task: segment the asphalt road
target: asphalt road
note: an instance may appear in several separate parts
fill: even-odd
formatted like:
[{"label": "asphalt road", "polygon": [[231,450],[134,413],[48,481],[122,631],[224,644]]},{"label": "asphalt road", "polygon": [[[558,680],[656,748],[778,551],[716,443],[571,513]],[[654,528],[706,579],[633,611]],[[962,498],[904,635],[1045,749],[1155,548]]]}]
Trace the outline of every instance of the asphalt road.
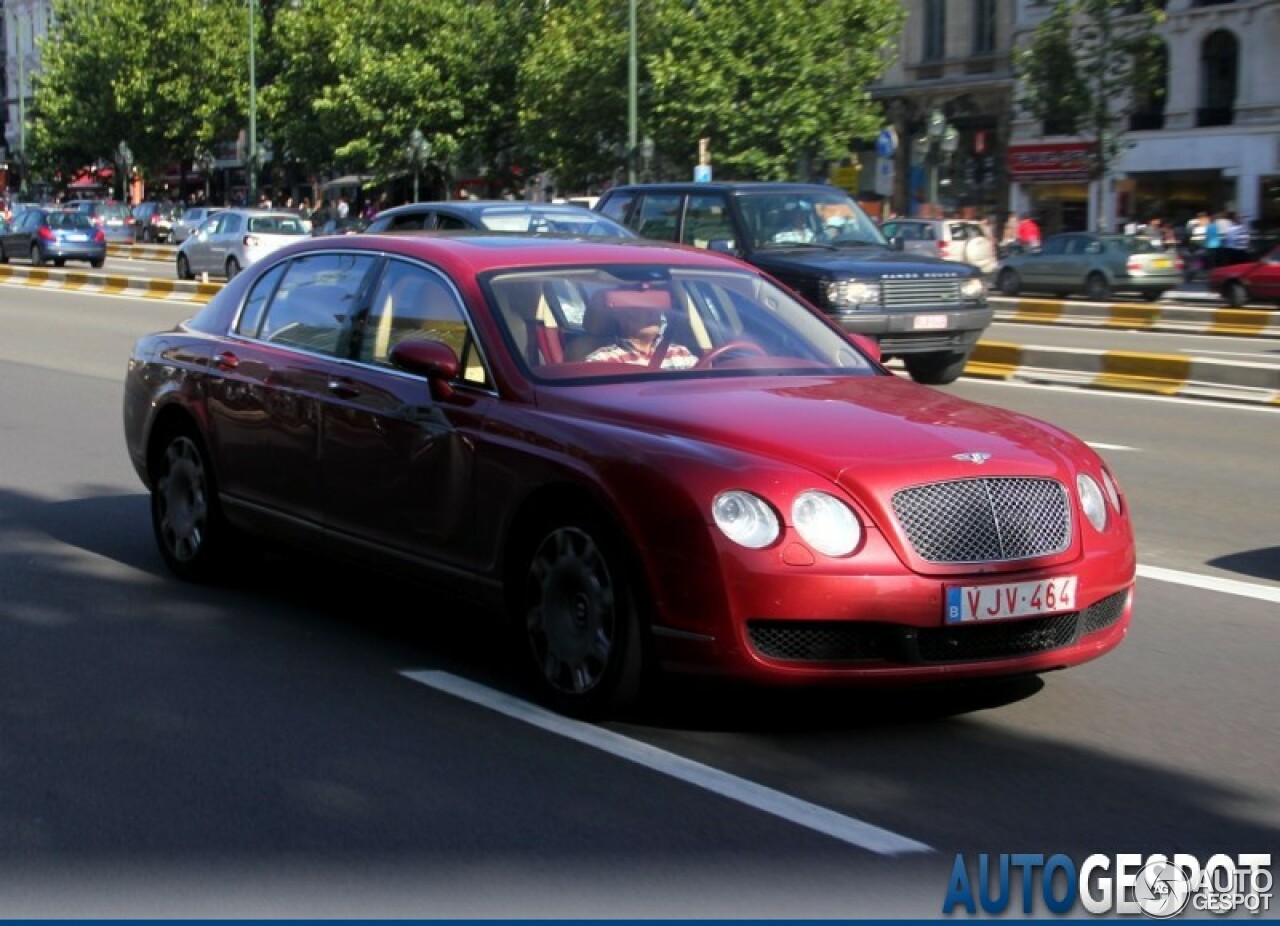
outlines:
[{"label": "asphalt road", "polygon": [[7,916],[794,917],[938,916],[956,853],[1112,853],[1273,851],[1280,842],[1280,744],[1274,706],[1280,703],[1280,564],[1275,485],[1280,410],[964,380],[947,391],[1041,415],[1093,442],[1114,466],[1137,520],[1141,569],[1131,638],[1101,661],[1038,679],[952,691],[784,694],[675,683],[643,714],[597,728],[568,723],[526,706],[485,616],[424,590],[308,560],[268,556],[223,588],[185,586],[166,574],[150,538],[146,498],[125,457],[120,424],[120,382],[132,338],[190,314],[190,306],[0,286],[0,582],[0,899]]}]

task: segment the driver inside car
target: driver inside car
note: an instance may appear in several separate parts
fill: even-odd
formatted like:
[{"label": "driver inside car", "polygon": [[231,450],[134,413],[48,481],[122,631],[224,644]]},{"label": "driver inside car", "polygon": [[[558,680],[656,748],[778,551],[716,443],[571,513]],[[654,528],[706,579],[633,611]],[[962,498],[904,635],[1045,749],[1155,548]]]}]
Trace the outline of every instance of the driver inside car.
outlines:
[{"label": "driver inside car", "polygon": [[687,369],[696,365],[699,358],[683,345],[663,338],[665,313],[670,307],[670,295],[664,290],[637,290],[609,290],[597,295],[587,308],[587,312],[607,312],[616,322],[616,334],[611,342],[596,349],[585,357],[586,362],[610,362],[652,366],[667,369]]}]

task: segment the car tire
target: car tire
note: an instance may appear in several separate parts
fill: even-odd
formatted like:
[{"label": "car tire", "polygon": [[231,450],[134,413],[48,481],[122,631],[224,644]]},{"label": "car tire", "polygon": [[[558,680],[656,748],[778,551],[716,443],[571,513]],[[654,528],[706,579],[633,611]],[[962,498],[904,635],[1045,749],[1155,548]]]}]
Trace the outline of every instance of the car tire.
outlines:
[{"label": "car tire", "polygon": [[945,385],[955,382],[962,374],[972,354],[971,351],[949,351],[914,354],[907,354],[902,357],[903,363],[911,377],[915,382],[927,385]]},{"label": "car tire", "polygon": [[615,534],[592,518],[568,516],[543,522],[517,561],[521,565],[509,593],[512,623],[517,630],[522,661],[539,698],[555,710],[578,719],[598,720],[626,709],[638,702],[646,663],[631,573]]},{"label": "car tire", "polygon": [[999,274],[997,278],[997,288],[1004,296],[1017,296],[1021,289],[1021,283],[1020,278],[1017,272],[1008,268],[1004,268]]},{"label": "car tire", "polygon": [[1103,274],[1096,272],[1089,274],[1085,282],[1085,296],[1092,301],[1108,301],[1111,296],[1111,287]]},{"label": "car tire", "polygon": [[184,254],[178,254],[176,261],[176,272],[179,280],[190,280],[194,278],[193,274],[190,267],[188,257]]},{"label": "car tire", "polygon": [[1247,289],[1241,281],[1237,280],[1230,280],[1224,288],[1223,294],[1229,306],[1236,308],[1243,308],[1249,303],[1249,294]]},{"label": "car tire", "polygon": [[30,253],[30,262],[33,267],[42,267],[45,263],[42,253],[37,245],[32,245]]},{"label": "car tire", "polygon": [[52,262],[54,266],[60,268],[65,266],[66,262],[65,258],[54,258]]},{"label": "car tire", "polygon": [[9,258],[5,250],[1,244],[0,247],[0,264],[6,264],[9,262]]},{"label": "car tire", "polygon": [[106,259],[100,258],[90,260],[91,267],[95,269],[99,269],[103,267]]},{"label": "car tire", "polygon": [[153,456],[152,473],[151,511],[153,531],[161,554],[169,570],[184,581],[207,582],[216,578],[232,546],[232,530],[221,511],[212,467],[202,442],[191,425],[168,432],[161,440]]},{"label": "car tire", "polygon": [[1146,291],[1141,294],[1143,299],[1148,302],[1156,302],[1160,300],[1164,294],[1163,291]]},{"label": "car tire", "polygon": [[241,265],[235,257],[229,257],[226,262],[225,271],[226,278],[229,282],[242,271]]}]

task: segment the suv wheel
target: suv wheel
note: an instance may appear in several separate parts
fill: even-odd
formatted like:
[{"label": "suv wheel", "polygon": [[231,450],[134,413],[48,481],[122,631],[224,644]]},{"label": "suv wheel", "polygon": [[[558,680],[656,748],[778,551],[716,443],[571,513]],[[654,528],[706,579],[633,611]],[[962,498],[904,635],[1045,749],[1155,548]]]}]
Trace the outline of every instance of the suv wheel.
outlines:
[{"label": "suv wheel", "polygon": [[944,385],[952,383],[961,376],[972,353],[972,349],[965,351],[950,351],[903,355],[902,360],[912,379],[918,383],[929,385]]}]

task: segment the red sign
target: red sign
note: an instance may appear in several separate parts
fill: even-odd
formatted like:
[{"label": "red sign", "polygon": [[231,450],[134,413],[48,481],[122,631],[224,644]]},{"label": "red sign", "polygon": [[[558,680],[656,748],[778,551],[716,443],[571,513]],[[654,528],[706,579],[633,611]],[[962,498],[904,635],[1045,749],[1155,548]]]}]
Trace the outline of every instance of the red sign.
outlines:
[{"label": "red sign", "polygon": [[1042,143],[1040,144],[1011,145],[1008,154],[1008,163],[1011,180],[1021,182],[1044,180],[1088,180],[1092,161],[1092,146],[1088,143]]}]

